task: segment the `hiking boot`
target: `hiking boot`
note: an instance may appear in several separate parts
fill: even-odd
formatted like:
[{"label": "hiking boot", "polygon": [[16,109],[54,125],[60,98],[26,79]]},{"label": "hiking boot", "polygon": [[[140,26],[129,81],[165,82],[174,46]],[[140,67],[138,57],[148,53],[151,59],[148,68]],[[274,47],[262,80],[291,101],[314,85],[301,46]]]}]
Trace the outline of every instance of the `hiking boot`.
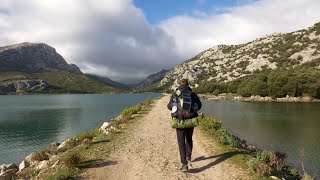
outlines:
[{"label": "hiking boot", "polygon": [[187,172],[188,170],[188,165],[182,165],[181,170],[180,168],[181,172]]}]

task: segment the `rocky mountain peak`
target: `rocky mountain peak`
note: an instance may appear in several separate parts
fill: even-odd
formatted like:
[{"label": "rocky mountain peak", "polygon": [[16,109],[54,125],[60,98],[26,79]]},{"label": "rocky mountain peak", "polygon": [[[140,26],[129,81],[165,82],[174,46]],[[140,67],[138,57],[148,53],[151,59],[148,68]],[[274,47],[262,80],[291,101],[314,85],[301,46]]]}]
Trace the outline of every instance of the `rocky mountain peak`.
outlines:
[{"label": "rocky mountain peak", "polygon": [[58,54],[54,48],[46,44],[42,43],[31,43],[26,42],[22,43],[8,46],[0,47],[0,71],[10,71],[33,72],[40,72],[54,70],[62,70],[79,74],[83,74],[77,66],[72,64],[68,64],[60,54]]}]

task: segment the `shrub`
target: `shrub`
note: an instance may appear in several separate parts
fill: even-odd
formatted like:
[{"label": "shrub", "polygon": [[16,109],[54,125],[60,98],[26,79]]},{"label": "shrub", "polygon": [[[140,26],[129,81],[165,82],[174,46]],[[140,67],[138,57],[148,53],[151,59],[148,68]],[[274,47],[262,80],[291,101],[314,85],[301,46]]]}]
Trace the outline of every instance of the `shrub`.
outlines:
[{"label": "shrub", "polygon": [[78,133],[76,136],[77,139],[81,140],[81,141],[85,139],[89,139],[92,140],[94,136],[94,134],[93,133],[89,133],[85,131],[81,132],[83,133]]},{"label": "shrub", "polygon": [[213,118],[206,116],[200,119],[200,124],[203,128],[206,131],[211,132],[209,133],[213,134],[220,128],[221,128],[222,123],[220,122],[222,121],[219,121]]},{"label": "shrub", "polygon": [[256,170],[257,175],[261,177],[270,174],[271,169],[270,168],[268,165],[261,162],[259,162]]},{"label": "shrub", "polygon": [[31,158],[33,162],[34,161],[39,161],[48,160],[49,158],[48,154],[49,150],[48,149],[44,149],[39,152],[34,153]]},{"label": "shrub", "polygon": [[70,149],[78,145],[79,144],[77,140],[73,138],[72,138],[68,141],[67,141],[66,145],[66,149]]},{"label": "shrub", "polygon": [[260,162],[267,163],[268,159],[268,152],[263,150],[258,150],[256,153],[256,157]]},{"label": "shrub", "polygon": [[222,129],[219,129],[216,133],[216,135],[219,141],[224,144],[230,145],[232,147],[236,147],[234,148],[240,147],[240,143],[237,138],[236,138],[224,129],[220,128]]},{"label": "shrub", "polygon": [[70,152],[68,153],[64,156],[62,160],[65,165],[70,168],[78,166],[81,161],[81,157],[79,153],[75,152]]},{"label": "shrub", "polygon": [[275,168],[277,171],[281,171],[283,169],[284,165],[285,154],[278,152],[269,152],[268,155],[268,161],[270,166]]}]

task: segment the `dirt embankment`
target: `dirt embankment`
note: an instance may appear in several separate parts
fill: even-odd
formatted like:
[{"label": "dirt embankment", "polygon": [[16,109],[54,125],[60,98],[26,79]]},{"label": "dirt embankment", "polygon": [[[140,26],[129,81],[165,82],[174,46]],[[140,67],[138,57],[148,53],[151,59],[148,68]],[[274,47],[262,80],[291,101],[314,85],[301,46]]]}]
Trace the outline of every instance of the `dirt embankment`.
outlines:
[{"label": "dirt embankment", "polygon": [[189,173],[183,173],[179,171],[180,165],[178,147],[176,137],[176,131],[169,126],[170,114],[166,107],[170,96],[166,96],[157,100],[153,108],[148,114],[144,115],[130,132],[128,132],[128,137],[123,141],[118,143],[116,150],[110,156],[105,159],[106,163],[102,163],[100,167],[94,167],[90,168],[82,175],[81,179],[102,179],[100,180],[113,179],[121,180],[160,179],[192,179],[196,180],[201,179],[211,180],[218,179],[216,180],[245,179],[251,179],[247,170],[244,170],[235,165],[231,164],[227,159],[235,154],[230,153],[218,154],[219,150],[212,140],[206,138],[198,128],[195,129],[194,136],[194,147],[192,157],[192,161],[189,165]]}]

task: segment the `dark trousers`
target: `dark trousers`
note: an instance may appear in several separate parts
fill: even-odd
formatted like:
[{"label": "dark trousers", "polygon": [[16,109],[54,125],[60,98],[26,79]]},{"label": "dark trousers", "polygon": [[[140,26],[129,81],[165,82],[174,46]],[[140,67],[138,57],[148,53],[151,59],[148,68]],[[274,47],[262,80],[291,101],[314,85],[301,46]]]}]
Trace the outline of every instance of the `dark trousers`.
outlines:
[{"label": "dark trousers", "polygon": [[193,145],[192,135],[193,135],[194,128],[192,127],[193,128],[180,129],[176,129],[177,135],[178,144],[179,148],[180,156],[181,163],[184,165],[188,164],[186,157],[191,157]]}]

